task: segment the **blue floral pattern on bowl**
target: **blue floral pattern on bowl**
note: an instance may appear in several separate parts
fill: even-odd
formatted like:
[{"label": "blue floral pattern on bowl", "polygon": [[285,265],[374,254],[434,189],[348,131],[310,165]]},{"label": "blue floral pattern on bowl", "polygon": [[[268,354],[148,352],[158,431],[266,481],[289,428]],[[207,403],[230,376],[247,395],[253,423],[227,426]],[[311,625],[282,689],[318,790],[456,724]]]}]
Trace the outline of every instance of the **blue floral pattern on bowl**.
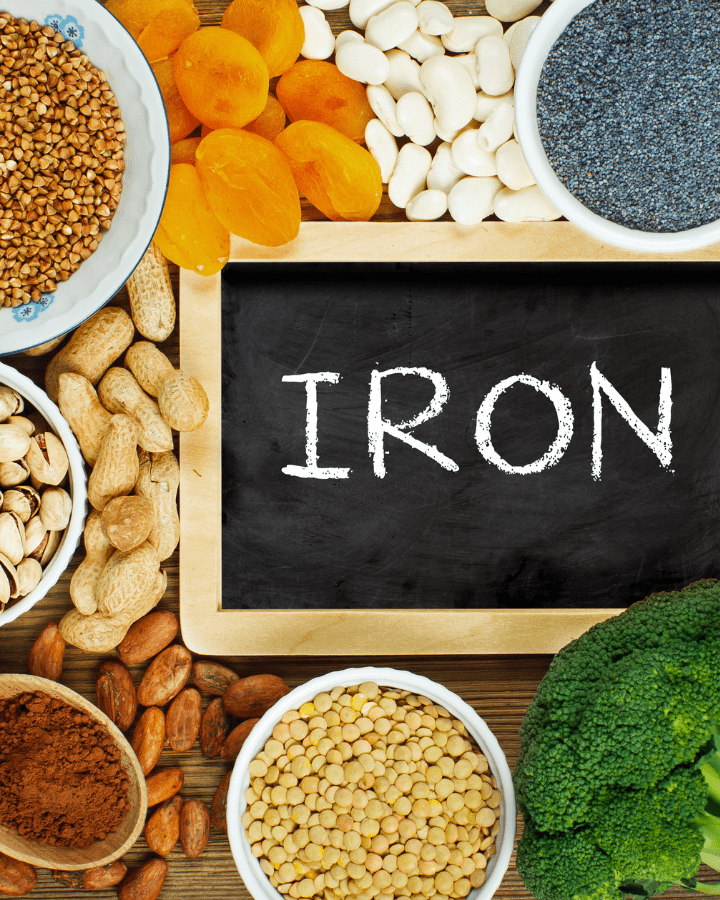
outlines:
[{"label": "blue floral pattern on bowl", "polygon": [[14,308],[12,311],[13,318],[17,321],[23,323],[32,321],[37,318],[40,314],[52,304],[55,298],[55,294],[44,294],[39,301],[33,302]]},{"label": "blue floral pattern on bowl", "polygon": [[74,16],[69,16],[63,17],[57,13],[46,17],[44,25],[50,25],[57,32],[62,34],[65,39],[73,42],[78,48],[82,48],[85,32],[83,27]]}]

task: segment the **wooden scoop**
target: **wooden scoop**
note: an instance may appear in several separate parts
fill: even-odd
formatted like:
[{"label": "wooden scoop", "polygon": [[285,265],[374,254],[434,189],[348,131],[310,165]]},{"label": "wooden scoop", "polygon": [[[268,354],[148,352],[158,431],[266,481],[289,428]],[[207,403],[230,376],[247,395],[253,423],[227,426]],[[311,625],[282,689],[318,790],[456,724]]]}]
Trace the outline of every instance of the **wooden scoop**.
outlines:
[{"label": "wooden scoop", "polygon": [[110,719],[89,701],[65,686],[44,678],[26,675],[0,674],[0,700],[26,692],[41,691],[50,696],[61,700],[85,713],[104,726],[120,750],[122,763],[130,783],[128,790],[129,808],[119,829],[102,840],[83,848],[55,847],[48,845],[41,845],[32,840],[21,837],[13,830],[0,825],[0,851],[15,859],[26,862],[38,867],[65,870],[76,870],[107,865],[125,854],[135,842],[144,825],[147,808],[147,795],[145,779],[136,756],[125,737]]}]

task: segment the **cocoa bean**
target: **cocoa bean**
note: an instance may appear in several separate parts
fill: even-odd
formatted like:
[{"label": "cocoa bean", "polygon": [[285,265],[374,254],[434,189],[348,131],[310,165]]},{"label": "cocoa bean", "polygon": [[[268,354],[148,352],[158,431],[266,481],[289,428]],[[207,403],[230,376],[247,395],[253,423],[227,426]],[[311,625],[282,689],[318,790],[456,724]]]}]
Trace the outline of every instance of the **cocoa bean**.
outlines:
[{"label": "cocoa bean", "polygon": [[222,746],[220,752],[221,757],[227,761],[231,761],[235,760],[252,729],[259,720],[259,718],[255,718],[246,720],[238,725],[229,733]]},{"label": "cocoa bean", "polygon": [[29,654],[28,667],[29,674],[49,679],[55,681],[59,681],[61,676],[66,643],[59,631],[58,623],[50,621],[40,633],[32,646]]},{"label": "cocoa bean", "polygon": [[133,624],[117,648],[120,659],[128,666],[137,665],[157,655],[172,642],[179,630],[179,623],[177,617],[171,612],[163,610],[154,610],[143,617]]},{"label": "cocoa bean", "polygon": [[164,859],[156,857],[147,861],[137,869],[129,873],[118,887],[118,900],[155,900],[159,895],[168,872],[168,866]]},{"label": "cocoa bean", "polygon": [[194,744],[199,732],[202,714],[202,700],[199,691],[194,688],[186,688],[175,697],[170,706],[166,718],[166,726],[168,742],[171,748],[178,752],[188,751]]},{"label": "cocoa bean", "polygon": [[128,730],[134,721],[137,710],[137,693],[130,673],[124,664],[116,660],[108,660],[101,665],[98,673],[96,689],[97,695],[97,705],[118,727],[122,731]]},{"label": "cocoa bean", "polygon": [[180,842],[183,852],[187,858],[194,859],[201,855],[209,840],[210,822],[209,813],[204,803],[197,799],[192,799],[185,802],[180,813]]},{"label": "cocoa bean", "polygon": [[222,705],[222,698],[218,697],[209,703],[201,720],[200,733],[200,746],[202,754],[209,759],[218,757],[229,730],[229,724]]},{"label": "cocoa bean", "polygon": [[179,792],[184,782],[184,774],[181,768],[176,767],[160,770],[151,774],[146,778],[147,796],[148,796],[147,803],[148,807],[152,807],[169,799]]},{"label": "cocoa bean", "polygon": [[197,660],[193,666],[193,680],[199,690],[221,697],[229,685],[239,680],[239,676],[230,669],[216,662],[208,660]]},{"label": "cocoa bean", "polygon": [[138,702],[144,706],[163,706],[175,697],[183,688],[190,677],[192,666],[192,657],[189,650],[177,643],[168,647],[153,659],[144,674],[138,688]]},{"label": "cocoa bean", "polygon": [[157,763],[161,755],[165,739],[165,718],[162,710],[156,707],[149,707],[142,714],[136,725],[131,738],[131,745],[136,754],[142,770],[145,775],[149,774]]},{"label": "cocoa bean", "polygon": [[289,692],[290,688],[282,678],[274,675],[264,674],[246,677],[230,684],[223,694],[223,708],[227,714],[242,719],[260,717],[283,696]]},{"label": "cocoa bean", "polygon": [[183,805],[183,801],[177,794],[163,803],[149,818],[146,824],[144,832],[147,845],[154,852],[163,857],[167,856],[173,849],[178,841],[180,829],[180,811]]}]

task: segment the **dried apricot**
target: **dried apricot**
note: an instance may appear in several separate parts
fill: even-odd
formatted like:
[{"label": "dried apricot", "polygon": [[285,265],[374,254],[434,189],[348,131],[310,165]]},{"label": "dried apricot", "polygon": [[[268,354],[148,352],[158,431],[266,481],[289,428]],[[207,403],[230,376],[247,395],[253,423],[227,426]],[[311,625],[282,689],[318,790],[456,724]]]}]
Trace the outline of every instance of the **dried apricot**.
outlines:
[{"label": "dried apricot", "polygon": [[284,110],[275,96],[269,93],[265,108],[259,117],[254,120],[245,127],[245,130],[258,134],[271,141],[285,128],[286,122],[286,115]]},{"label": "dried apricot", "polygon": [[138,43],[145,56],[152,62],[168,55],[176,50],[184,39],[199,28],[200,18],[198,11],[191,0],[107,0],[106,7],[127,29]]},{"label": "dried apricot", "polygon": [[154,237],[155,242],[165,257],[183,268],[190,269],[203,275],[213,275],[223,267],[229,256],[230,233],[218,220],[212,211],[205,196],[195,166],[184,163],[171,165],[167,194],[162,215]]},{"label": "dried apricot", "polygon": [[298,191],[290,166],[284,155],[268,140],[256,134],[239,129],[218,129],[203,138],[196,154],[198,172],[209,203],[217,217],[230,232],[258,244],[277,247],[297,237],[300,221],[300,203]]},{"label": "dried apricot", "polygon": [[211,128],[240,128],[257,117],[265,107],[269,85],[268,69],[262,57],[249,41],[233,31],[219,27],[207,27],[199,30],[184,40],[175,55],[174,68],[175,79],[182,99],[193,114]]},{"label": "dried apricot", "polygon": [[187,163],[194,165],[196,151],[201,139],[200,137],[190,137],[179,141],[171,145],[171,164],[183,163]]},{"label": "dried apricot", "polygon": [[302,120],[319,121],[331,126],[359,143],[363,143],[366,125],[374,116],[362,84],[347,77],[333,64],[323,60],[301,60],[291,67],[280,79],[276,88],[277,96],[291,122]]},{"label": "dried apricot", "polygon": [[233,0],[224,12],[222,26],[239,34],[251,42],[259,51],[267,64],[271,78],[283,73],[297,60],[305,38],[304,26],[299,11],[296,0]]},{"label": "dried apricot", "polygon": [[174,70],[174,54],[152,63],[152,68],[158,83],[162,95],[167,116],[171,143],[175,143],[190,134],[200,122],[189,110],[181,98],[175,81]]},{"label": "dried apricot", "polygon": [[308,121],[299,121],[289,125],[275,140],[275,144],[287,158],[299,189],[314,206],[332,220],[368,221],[378,209],[382,196],[382,182],[379,165],[368,151],[337,130],[323,123]]}]

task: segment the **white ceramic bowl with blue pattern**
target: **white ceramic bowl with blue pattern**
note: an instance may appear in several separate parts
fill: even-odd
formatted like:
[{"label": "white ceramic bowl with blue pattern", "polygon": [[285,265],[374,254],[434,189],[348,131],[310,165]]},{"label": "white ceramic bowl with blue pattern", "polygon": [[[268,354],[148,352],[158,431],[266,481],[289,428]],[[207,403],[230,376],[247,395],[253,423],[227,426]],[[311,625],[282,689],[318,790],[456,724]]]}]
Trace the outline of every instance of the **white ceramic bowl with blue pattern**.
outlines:
[{"label": "white ceramic bowl with blue pattern", "polygon": [[1,0],[0,9],[16,17],[51,25],[86,54],[94,66],[104,72],[117,98],[127,134],[122,195],[110,229],[105,232],[97,249],[66,282],[60,284],[55,293],[43,295],[41,301],[16,308],[0,308],[0,355],[18,352],[46,342],[72,330],[108,302],[123,285],[140,260],[151,240],[162,212],[169,171],[170,149],[166,115],[161,95],[151,68],[134,40],[121,24],[97,0]]}]

